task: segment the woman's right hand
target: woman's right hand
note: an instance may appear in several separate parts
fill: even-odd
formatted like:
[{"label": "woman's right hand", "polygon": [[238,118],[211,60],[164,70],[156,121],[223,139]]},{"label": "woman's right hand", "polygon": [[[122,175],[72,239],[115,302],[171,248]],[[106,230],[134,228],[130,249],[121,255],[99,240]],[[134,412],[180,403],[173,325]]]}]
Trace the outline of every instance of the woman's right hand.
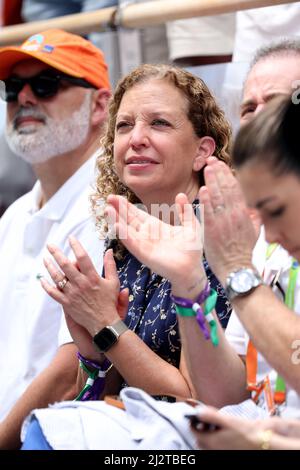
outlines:
[{"label": "woman's right hand", "polygon": [[65,318],[70,334],[80,353],[84,357],[91,360],[99,361],[100,357],[93,345],[92,341],[92,337],[86,329],[82,326],[74,321],[72,317],[65,313]]},{"label": "woman's right hand", "polygon": [[108,197],[107,217],[110,222],[114,220],[117,233],[122,242],[132,254],[156,273],[166,278],[172,282],[172,289],[175,295],[193,298],[204,288],[206,276],[202,263],[203,251],[201,231],[201,226],[195,215],[192,207],[185,194],[178,194],[175,201],[177,213],[180,221],[180,225],[172,225],[166,223],[138,208],[120,196],[112,195]]},{"label": "woman's right hand", "polygon": [[113,257],[113,253],[111,249],[107,250],[104,256],[103,265],[104,265],[105,277],[100,277],[88,254],[77,239],[70,236],[69,239],[71,247],[75,256],[75,264],[69,260],[59,248],[53,245],[48,245],[48,249],[54,260],[45,258],[44,263],[55,285],[53,285],[43,278],[41,278],[41,284],[44,289],[53,299],[61,304],[68,315],[72,317],[74,321],[82,326],[93,336],[101,329],[120,320],[117,309],[120,286],[116,265]]}]

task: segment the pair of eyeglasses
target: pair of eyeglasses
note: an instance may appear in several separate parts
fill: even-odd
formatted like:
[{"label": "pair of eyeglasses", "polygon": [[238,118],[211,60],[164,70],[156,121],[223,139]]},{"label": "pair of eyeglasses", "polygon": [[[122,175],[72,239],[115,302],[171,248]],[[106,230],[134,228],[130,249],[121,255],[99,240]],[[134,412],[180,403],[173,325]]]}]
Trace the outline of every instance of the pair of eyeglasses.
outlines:
[{"label": "pair of eyeglasses", "polygon": [[25,78],[14,76],[9,77],[8,79],[4,80],[5,86],[5,102],[12,102],[17,101],[20,92],[27,83],[29,84],[34,94],[39,98],[50,98],[56,95],[59,89],[62,85],[62,82],[65,81],[74,85],[86,88],[96,88],[91,84],[83,79],[70,76],[66,74],[60,74],[50,71],[42,71],[42,72],[32,77]]}]

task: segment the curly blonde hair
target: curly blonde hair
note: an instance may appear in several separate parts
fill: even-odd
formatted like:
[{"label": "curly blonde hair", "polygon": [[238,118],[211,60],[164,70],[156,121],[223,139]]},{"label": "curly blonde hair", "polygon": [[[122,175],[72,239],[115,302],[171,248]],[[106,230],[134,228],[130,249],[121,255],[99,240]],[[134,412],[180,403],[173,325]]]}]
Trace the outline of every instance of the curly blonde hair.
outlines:
[{"label": "curly blonde hair", "polygon": [[[121,182],[115,171],[113,153],[116,118],[124,94],[136,85],[141,84],[153,79],[167,80],[181,91],[187,102],[187,116],[193,126],[195,133],[198,137],[209,136],[214,139],[216,147],[214,155],[225,163],[230,164],[229,152],[231,139],[231,126],[225,117],[224,112],[220,109],[205,83],[199,78],[185,70],[171,65],[160,64],[156,65],[144,64],[135,69],[122,79],[118,83],[114,94],[109,105],[109,118],[106,132],[101,141],[102,152],[97,161],[98,176],[96,182],[96,190],[91,199],[93,211],[96,218],[97,225],[104,234],[107,230],[103,210],[99,210],[99,206],[104,207],[109,194],[123,195],[132,203],[141,202],[135,194]],[[203,168],[199,173],[199,186],[203,185]]]}]

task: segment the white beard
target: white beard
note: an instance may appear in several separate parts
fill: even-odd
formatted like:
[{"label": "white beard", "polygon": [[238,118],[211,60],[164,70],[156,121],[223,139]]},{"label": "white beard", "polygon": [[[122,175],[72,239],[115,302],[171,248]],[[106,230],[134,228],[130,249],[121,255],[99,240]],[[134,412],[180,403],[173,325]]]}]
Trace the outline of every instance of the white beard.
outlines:
[{"label": "white beard", "polygon": [[[11,122],[7,124],[5,133],[7,142],[11,150],[17,155],[32,165],[45,162],[52,158],[72,151],[79,147],[86,139],[88,134],[90,123],[91,94],[87,93],[83,102],[79,109],[65,119],[54,119],[39,111],[37,107],[26,108],[22,107],[18,111]],[[19,129],[16,128],[17,119],[28,116],[31,116],[42,121],[41,123],[37,124],[28,125]]]}]

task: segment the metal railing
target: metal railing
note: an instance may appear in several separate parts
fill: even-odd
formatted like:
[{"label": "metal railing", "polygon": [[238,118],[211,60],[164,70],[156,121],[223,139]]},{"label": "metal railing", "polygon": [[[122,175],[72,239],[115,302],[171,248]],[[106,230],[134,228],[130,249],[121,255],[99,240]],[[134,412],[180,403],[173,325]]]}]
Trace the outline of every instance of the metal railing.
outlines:
[{"label": "metal railing", "polygon": [[296,0],[160,0],[154,3],[152,2],[138,3],[131,4],[130,0],[122,8],[112,7],[90,12],[81,13],[40,21],[5,27],[0,30],[0,46],[20,43],[31,35],[50,28],[56,28],[63,29],[70,32],[81,34],[86,34],[92,32],[106,30],[120,26],[127,28],[140,28],[164,23],[172,20],[202,16],[206,16],[215,15],[249,9],[277,5],[287,3],[296,3]]}]

